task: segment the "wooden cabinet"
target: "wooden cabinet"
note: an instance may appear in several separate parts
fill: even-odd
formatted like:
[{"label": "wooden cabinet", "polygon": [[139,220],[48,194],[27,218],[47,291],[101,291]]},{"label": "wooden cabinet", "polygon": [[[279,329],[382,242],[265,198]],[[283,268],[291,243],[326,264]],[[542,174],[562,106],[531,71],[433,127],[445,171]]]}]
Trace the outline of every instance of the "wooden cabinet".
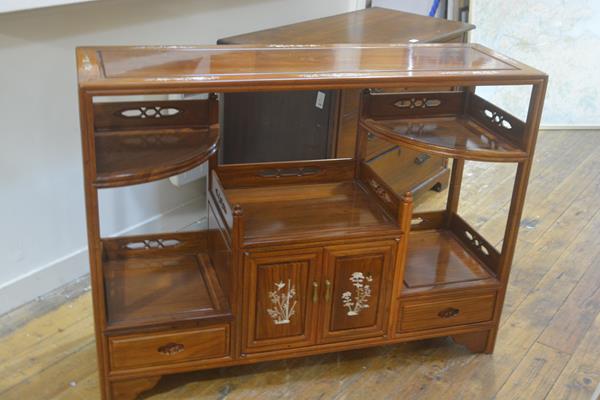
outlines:
[{"label": "wooden cabinet", "polygon": [[316,317],[319,295],[318,275],[320,266],[321,250],[309,250],[307,251],[288,251],[268,253],[255,253],[246,255],[246,311],[244,319],[245,345],[243,351],[250,352],[305,346],[314,344],[316,339]]},{"label": "wooden cabinet", "polygon": [[317,249],[297,250],[284,250],[268,252],[253,252],[245,255],[246,311],[244,321],[245,346],[244,351],[248,353],[307,346],[317,343],[384,335],[388,314],[392,281],[386,279],[393,271],[396,241],[392,240],[367,245],[363,244],[329,246]]},{"label": "wooden cabinet", "polygon": [[384,335],[387,321],[392,281],[388,277],[393,275],[396,241],[389,241],[363,246],[333,246],[325,248],[324,289],[324,305],[321,328],[321,337],[323,342]]},{"label": "wooden cabinet", "polygon": [[[102,399],[132,399],[155,384],[162,375],[450,335],[473,351],[493,351],[514,251],[547,81],[545,74],[477,45],[352,45],[282,47],[119,47],[79,48],[77,53],[91,277]],[[426,93],[360,90],[359,112],[357,149],[354,158],[241,164],[218,164],[219,104],[214,94],[203,100],[126,101],[132,95],[183,93],[228,93],[389,87],[430,87]],[[98,192],[105,188],[151,182],[189,169],[209,160],[208,230],[104,238],[100,236]],[[458,202],[465,160],[517,163],[515,182],[501,252],[458,215]],[[405,184],[385,179],[395,171],[421,179],[414,168],[428,163],[435,157],[453,159],[447,205],[439,211],[412,213],[413,194],[402,189]],[[524,122],[475,94],[474,85],[531,85],[528,117]],[[111,103],[94,101],[96,96],[109,97],[126,96]],[[464,89],[436,92],[435,88],[451,86]]]}]

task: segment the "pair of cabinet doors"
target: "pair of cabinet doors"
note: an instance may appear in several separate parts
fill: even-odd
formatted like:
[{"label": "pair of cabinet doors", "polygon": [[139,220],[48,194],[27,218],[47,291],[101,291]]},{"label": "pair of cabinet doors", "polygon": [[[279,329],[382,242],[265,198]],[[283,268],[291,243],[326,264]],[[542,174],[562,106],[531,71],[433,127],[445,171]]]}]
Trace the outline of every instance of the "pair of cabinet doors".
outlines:
[{"label": "pair of cabinet doors", "polygon": [[392,289],[397,240],[385,240],[367,244],[341,245],[309,249],[248,253],[245,258],[244,335],[242,352],[249,353],[285,349],[360,338],[383,336],[386,330]]}]

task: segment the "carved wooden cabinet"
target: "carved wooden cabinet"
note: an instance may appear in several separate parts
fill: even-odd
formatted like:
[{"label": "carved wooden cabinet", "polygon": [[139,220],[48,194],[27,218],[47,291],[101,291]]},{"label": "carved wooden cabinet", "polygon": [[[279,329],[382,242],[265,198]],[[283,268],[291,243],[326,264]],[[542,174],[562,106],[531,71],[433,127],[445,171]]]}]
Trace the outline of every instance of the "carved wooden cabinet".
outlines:
[{"label": "carved wooden cabinet", "polygon": [[[364,45],[309,46],[107,47],[77,49],[88,238],[100,385],[103,399],[131,399],[155,385],[162,375],[446,336],[476,352],[493,352],[531,166],[547,80],[547,75],[483,47],[463,44],[425,45]],[[322,90],[361,90],[355,131],[356,151],[352,158],[228,164],[218,163],[220,93],[305,90]],[[102,238],[99,227],[98,191],[149,182],[188,170],[208,160],[207,230]],[[502,248],[498,250],[457,213],[464,160],[516,163],[517,170]],[[433,159],[453,158],[447,205],[441,210],[413,213],[413,179],[407,165]],[[522,121],[476,94],[477,85],[526,85],[532,89],[526,120]],[[204,99],[172,100],[166,94],[204,94]],[[162,95],[166,100],[131,101],[129,95]],[[410,87],[410,92],[395,89]]]}]

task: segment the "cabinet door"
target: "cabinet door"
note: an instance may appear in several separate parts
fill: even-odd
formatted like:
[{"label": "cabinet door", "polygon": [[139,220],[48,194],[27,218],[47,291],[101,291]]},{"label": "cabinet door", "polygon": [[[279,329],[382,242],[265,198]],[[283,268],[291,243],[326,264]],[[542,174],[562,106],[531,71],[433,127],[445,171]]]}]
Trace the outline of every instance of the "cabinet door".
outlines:
[{"label": "cabinet door", "polygon": [[325,270],[323,279],[324,287],[324,307],[321,325],[321,341],[326,342],[355,338],[381,336],[385,334],[392,291],[394,258],[396,245],[396,241],[387,241],[372,244],[367,247],[349,246],[336,246],[325,248]]},{"label": "cabinet door", "polygon": [[244,327],[244,352],[255,352],[304,346],[314,344],[316,340],[316,320],[315,316],[319,287],[317,273],[317,266],[320,262],[321,250],[310,250],[310,251],[255,253],[246,256],[246,307]]}]

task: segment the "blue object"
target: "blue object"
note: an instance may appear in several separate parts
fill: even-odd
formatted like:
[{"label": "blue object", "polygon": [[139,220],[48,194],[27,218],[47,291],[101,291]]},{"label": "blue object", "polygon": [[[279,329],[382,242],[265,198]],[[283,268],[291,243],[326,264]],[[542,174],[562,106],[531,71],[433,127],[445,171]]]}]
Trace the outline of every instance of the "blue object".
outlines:
[{"label": "blue object", "polygon": [[434,0],[428,15],[431,17],[435,16],[436,13],[440,3],[440,0]]}]

